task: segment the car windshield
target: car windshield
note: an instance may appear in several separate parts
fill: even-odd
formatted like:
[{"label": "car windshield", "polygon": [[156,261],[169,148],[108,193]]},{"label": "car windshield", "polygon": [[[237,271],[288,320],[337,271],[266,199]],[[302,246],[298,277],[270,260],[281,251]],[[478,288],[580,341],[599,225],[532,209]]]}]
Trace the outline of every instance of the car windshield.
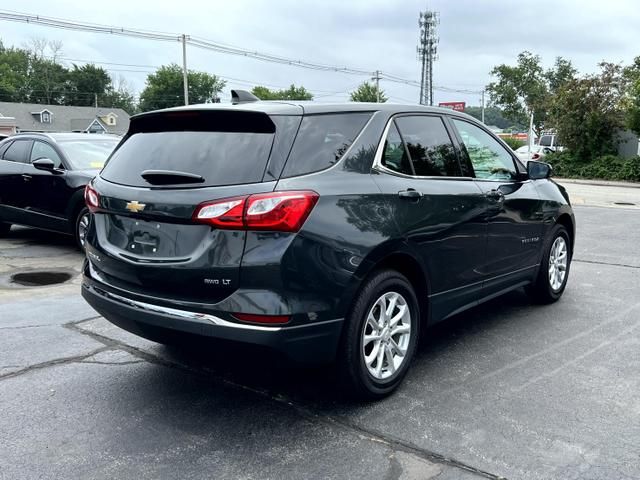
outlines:
[{"label": "car windshield", "polygon": [[99,169],[103,167],[106,160],[119,142],[118,138],[103,137],[98,139],[94,138],[67,140],[59,141],[59,146],[64,152],[71,165],[72,169],[78,170]]}]

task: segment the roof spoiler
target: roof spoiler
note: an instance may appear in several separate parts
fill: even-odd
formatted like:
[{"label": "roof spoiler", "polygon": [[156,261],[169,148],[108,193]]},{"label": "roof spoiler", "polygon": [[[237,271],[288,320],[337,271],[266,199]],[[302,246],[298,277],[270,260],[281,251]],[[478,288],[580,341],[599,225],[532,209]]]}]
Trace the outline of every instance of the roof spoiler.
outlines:
[{"label": "roof spoiler", "polygon": [[243,90],[231,90],[232,104],[237,104],[255,102],[260,101],[260,99],[251,93],[247,91]]}]

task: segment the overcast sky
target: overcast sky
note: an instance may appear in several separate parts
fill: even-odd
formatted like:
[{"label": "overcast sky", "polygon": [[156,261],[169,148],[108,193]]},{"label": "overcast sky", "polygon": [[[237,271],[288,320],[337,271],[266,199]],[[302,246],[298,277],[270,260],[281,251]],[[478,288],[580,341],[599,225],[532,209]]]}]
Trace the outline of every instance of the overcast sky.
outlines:
[{"label": "overcast sky", "polygon": [[[0,6],[26,13],[124,27],[192,35],[231,45],[292,58],[373,71],[377,69],[400,77],[419,80],[420,71],[416,55],[418,13],[428,3],[429,8],[440,13],[438,61],[434,64],[434,85],[478,91],[490,81],[489,71],[499,63],[513,63],[518,52],[529,50],[542,56],[545,65],[550,66],[556,56],[567,57],[583,73],[594,72],[601,60],[629,63],[640,54],[640,10],[633,0],[583,1],[432,0],[428,2],[415,0],[326,0],[319,2],[297,0],[243,1],[185,0],[175,1],[141,0],[98,2],[62,0],[21,0]],[[104,62],[154,66],[181,61],[181,44],[56,29],[34,25],[0,21],[0,37],[5,45],[24,46],[33,36],[62,41],[64,58]],[[241,80],[228,80],[227,88],[250,88],[257,84],[285,88],[292,83],[305,86],[320,101],[347,100],[348,92],[368,77],[315,71],[189,48],[188,61],[190,68]],[[137,94],[142,90],[149,67],[138,68],[102,65],[116,76],[124,76]],[[382,81],[382,87],[393,102],[417,102],[420,88]],[[435,90],[435,101],[464,101],[472,105],[480,105],[480,94],[449,93]]]}]

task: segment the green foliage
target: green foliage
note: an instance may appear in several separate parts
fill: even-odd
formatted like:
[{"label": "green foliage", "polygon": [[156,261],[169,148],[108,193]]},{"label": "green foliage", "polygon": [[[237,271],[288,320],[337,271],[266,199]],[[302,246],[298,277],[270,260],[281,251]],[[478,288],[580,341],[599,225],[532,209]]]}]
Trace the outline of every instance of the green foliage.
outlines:
[{"label": "green foliage", "polygon": [[638,135],[640,135],[640,55],[634,59],[634,63],[623,70],[623,75],[628,87],[626,120],[626,126]]},{"label": "green foliage", "polygon": [[511,149],[515,150],[527,144],[523,141],[519,139],[512,137],[502,137],[502,139]]},{"label": "green foliage", "polygon": [[624,126],[623,98],[625,85],[622,74],[622,68],[618,65],[607,63],[601,63],[601,73],[578,79],[572,79],[561,88],[551,101],[551,122],[557,130],[562,144],[575,154],[583,163],[604,155],[616,153],[615,133]]},{"label": "green foliage", "polygon": [[[502,129],[508,129],[513,128],[517,130],[524,130],[528,128],[528,124],[526,122],[520,124],[514,123],[514,121],[506,117],[504,113],[501,109],[494,107],[487,107],[485,110],[485,125],[494,125]],[[464,112],[479,120],[482,120],[482,107],[466,106]]]},{"label": "green foliage", "polygon": [[[183,69],[175,63],[161,67],[154,73],[148,75],[145,88],[141,93],[139,107],[141,112],[177,106],[184,105]],[[210,103],[216,99],[226,84],[224,80],[208,73],[189,70],[188,75],[189,104]]]},{"label": "green foliage", "polygon": [[553,167],[555,177],[573,178],[596,179],[640,182],[640,156],[636,156],[629,159],[624,159],[614,155],[605,155],[594,158],[591,162],[586,163],[578,156],[570,152],[566,152],[548,154],[544,157],[544,161],[550,163]]},{"label": "green foliage", "polygon": [[297,87],[293,84],[288,89],[282,90],[270,90],[269,88],[262,86],[257,86],[253,88],[251,93],[262,100],[313,100],[313,95],[302,86]]},{"label": "green foliage", "polygon": [[91,106],[95,105],[97,95],[99,104],[103,104],[105,94],[111,85],[111,79],[107,71],[102,68],[91,64],[88,64],[80,67],[74,65],[72,70],[68,71],[68,78],[71,85],[70,90],[66,97],[67,103],[71,105],[84,106]]},{"label": "green foliage", "polygon": [[381,88],[379,91],[375,84],[371,83],[365,81],[354,91],[350,95],[350,100],[354,102],[377,102],[379,97],[379,102],[382,103],[386,102],[388,99],[385,95],[383,90]]},{"label": "green foliage", "polygon": [[575,77],[576,72],[570,61],[558,57],[553,68],[546,71],[542,68],[540,56],[524,51],[518,55],[516,67],[504,64],[496,66],[490,73],[496,77],[496,81],[486,86],[492,104],[503,109],[505,116],[515,122],[528,126],[530,113],[534,112],[534,129],[539,135],[542,131],[547,117],[550,97],[566,83]]},{"label": "green foliage", "polygon": [[32,40],[30,48],[5,48],[0,41],[0,101],[85,106],[94,106],[97,95],[99,105],[114,108],[122,108],[131,114],[135,109],[135,100],[133,94],[124,86],[114,87],[112,80],[106,70],[91,64],[80,66],[74,65],[71,70],[56,62],[62,50],[61,44],[42,40]]}]

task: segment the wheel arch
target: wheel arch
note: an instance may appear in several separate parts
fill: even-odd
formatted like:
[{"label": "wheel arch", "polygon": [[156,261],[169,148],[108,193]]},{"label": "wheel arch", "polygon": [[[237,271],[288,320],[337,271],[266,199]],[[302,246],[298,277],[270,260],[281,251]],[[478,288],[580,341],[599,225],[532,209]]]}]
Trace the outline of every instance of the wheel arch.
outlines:
[{"label": "wheel arch", "polygon": [[70,227],[70,231],[73,232],[75,228],[76,219],[77,215],[81,209],[85,206],[84,195],[84,187],[76,189],[70,198],[67,207],[66,215]]},{"label": "wheel arch", "polygon": [[561,225],[565,227],[568,233],[570,242],[571,252],[571,256],[573,256],[575,239],[575,221],[568,212],[563,213],[557,218],[556,223]]},{"label": "wheel arch", "polygon": [[367,261],[362,263],[361,267],[354,277],[358,279],[358,283],[357,288],[353,289],[353,294],[349,295],[350,299],[349,304],[360,290],[366,281],[373,275],[380,270],[389,269],[397,271],[406,277],[414,289],[419,305],[421,316],[421,323],[426,326],[429,322],[430,318],[430,307],[428,298],[431,290],[428,275],[417,256],[405,250],[395,250],[373,259],[369,258]]}]

